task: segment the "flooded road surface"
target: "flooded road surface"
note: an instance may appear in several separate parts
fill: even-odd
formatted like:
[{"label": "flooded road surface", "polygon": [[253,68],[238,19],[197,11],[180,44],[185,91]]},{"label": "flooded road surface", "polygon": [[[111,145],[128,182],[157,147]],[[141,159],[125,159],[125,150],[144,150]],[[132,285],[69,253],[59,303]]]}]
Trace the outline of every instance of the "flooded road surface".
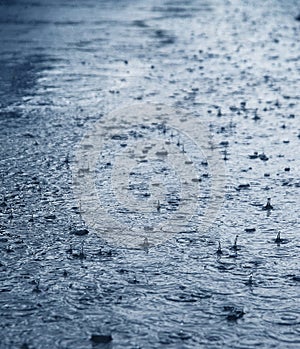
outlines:
[{"label": "flooded road surface", "polygon": [[300,7],[298,1],[223,1],[219,0],[133,1],[9,1],[1,0],[0,5],[0,268],[0,348],[54,348],[300,348],[300,261],[299,214],[300,200],[299,156],[300,134]]}]

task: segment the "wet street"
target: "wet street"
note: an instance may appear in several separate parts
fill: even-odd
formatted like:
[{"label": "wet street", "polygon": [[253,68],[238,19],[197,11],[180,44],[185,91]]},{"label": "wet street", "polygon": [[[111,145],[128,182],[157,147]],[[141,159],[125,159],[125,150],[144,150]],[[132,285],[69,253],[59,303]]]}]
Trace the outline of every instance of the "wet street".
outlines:
[{"label": "wet street", "polygon": [[0,334],[0,349],[46,349],[127,348],[206,349],[300,348],[300,226],[299,221],[300,195],[300,5],[298,0],[239,1],[235,0],[120,0],[116,1],[90,0],[0,0]]}]

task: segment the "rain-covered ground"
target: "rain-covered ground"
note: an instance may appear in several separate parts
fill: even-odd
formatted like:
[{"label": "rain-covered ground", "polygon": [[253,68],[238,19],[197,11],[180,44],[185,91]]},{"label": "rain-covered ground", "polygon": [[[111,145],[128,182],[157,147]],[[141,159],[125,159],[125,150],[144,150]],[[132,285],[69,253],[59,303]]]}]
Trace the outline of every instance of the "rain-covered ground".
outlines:
[{"label": "rain-covered ground", "polygon": [[[93,348],[300,348],[300,261],[299,215],[300,199],[299,157],[300,129],[300,6],[297,0],[238,1],[220,0],[134,1],[0,0],[0,249],[0,307],[0,349]],[[163,123],[143,124],[115,125],[114,134],[106,139],[94,171],[78,164],[78,151],[81,138],[109,120],[110,112],[137,105],[140,119],[145,103],[168,106],[187,115],[190,129],[181,129],[176,111],[173,120],[178,127],[174,130]],[[103,234],[89,224],[85,192],[80,202],[73,179],[80,170],[84,181],[86,172],[97,174],[95,188],[104,217],[92,216],[103,224]],[[185,203],[195,210],[194,217],[173,227],[171,218],[180,205],[185,209]],[[121,155],[137,161],[135,168],[128,168],[130,180],[124,184],[116,158]],[[150,240],[160,219],[170,228],[164,242],[157,245]],[[150,242],[141,248],[128,248],[121,238],[129,232]],[[190,160],[173,163],[165,153],[170,147]],[[113,221],[120,221],[123,229],[112,228],[113,242],[104,236],[109,229],[108,216]],[[182,197],[182,187],[198,181],[199,185],[189,198]],[[146,159],[157,142],[163,146],[157,161]],[[192,133],[201,140],[207,137],[209,147],[193,141]],[[144,156],[135,154],[137,137]],[[179,174],[189,175],[193,170],[197,177],[178,179]],[[150,212],[137,215],[139,204]],[[273,209],[263,209],[270,197]],[[198,135],[196,126],[200,120],[203,126]],[[211,150],[219,156],[211,161]],[[164,193],[158,204],[156,195]],[[213,207],[208,213],[203,213],[206,207]],[[122,122],[129,123],[125,113]],[[203,222],[197,220],[203,214]]]}]

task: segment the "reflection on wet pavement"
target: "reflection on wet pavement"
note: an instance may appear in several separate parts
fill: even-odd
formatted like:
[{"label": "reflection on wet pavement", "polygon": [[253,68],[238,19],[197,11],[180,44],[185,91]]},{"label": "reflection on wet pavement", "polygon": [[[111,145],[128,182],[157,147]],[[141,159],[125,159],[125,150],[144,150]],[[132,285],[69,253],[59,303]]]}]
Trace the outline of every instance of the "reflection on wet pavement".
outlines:
[{"label": "reflection on wet pavement", "polygon": [[[85,1],[69,2],[61,0],[41,1],[2,1],[0,5],[0,231],[1,328],[0,348],[202,348],[297,348],[300,344],[299,271],[299,177],[300,161],[297,149],[300,139],[299,76],[299,4],[296,0],[259,2],[178,0],[174,1]],[[84,223],[80,205],[76,200],[72,188],[72,167],[80,139],[100,120],[117,108],[150,102],[164,104],[188,112],[190,122],[199,120],[206,125],[210,144],[219,154],[225,171],[223,177],[224,191],[216,220],[209,231],[195,225],[171,235],[162,245],[140,249],[128,249],[110,244]],[[152,217],[164,217],[176,210],[179,199],[178,171],[170,163],[166,167],[159,159],[152,168],[144,162],[132,169],[129,190],[136,201],[153,202]],[[135,124],[126,135],[120,128],[104,147],[107,162],[100,158],[97,165],[98,191],[105,196],[111,217],[125,219],[109,190],[113,152],[119,147],[124,154],[137,144],[132,132],[141,130],[149,143],[154,131]],[[210,186],[215,173],[200,153],[198,158],[183,164],[185,170],[193,166],[199,173],[199,210],[212,200]],[[160,128],[160,138],[167,142],[163,151],[171,144],[182,153],[192,151],[186,137]],[[159,180],[166,185],[166,196],[158,201],[150,192]],[[264,209],[269,197],[273,209]],[[152,151],[143,147],[145,157]],[[140,223],[138,214],[133,219]]]}]

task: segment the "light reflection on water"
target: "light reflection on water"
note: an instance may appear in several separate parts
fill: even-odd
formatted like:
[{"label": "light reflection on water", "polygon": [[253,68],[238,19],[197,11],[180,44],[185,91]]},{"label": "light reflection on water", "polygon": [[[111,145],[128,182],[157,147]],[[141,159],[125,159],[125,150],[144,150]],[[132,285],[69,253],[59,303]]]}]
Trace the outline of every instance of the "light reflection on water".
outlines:
[{"label": "light reflection on water", "polygon": [[[1,348],[19,348],[27,343],[30,348],[91,348],[90,334],[113,334],[113,348],[193,348],[197,347],[214,348],[296,348],[299,344],[299,180],[300,161],[296,150],[299,144],[299,78],[297,63],[299,52],[299,22],[293,20],[298,9],[295,1],[254,3],[178,1],[172,6],[168,3],[119,1],[115,3],[88,1],[76,6],[58,0],[51,3],[0,2],[1,54],[0,166],[1,176],[0,202],[1,292]],[[224,157],[226,194],[214,225],[207,233],[198,228],[176,234],[163,244],[148,250],[129,250],[109,245],[95,233],[79,236],[70,233],[82,227],[79,210],[71,189],[71,163],[80,138],[100,118],[116,108],[142,102],[162,103],[186,110],[209,125],[213,143]],[[143,185],[135,187],[134,198],[138,201],[149,183],[148,178],[140,174]],[[210,178],[203,177],[200,205],[209,194]],[[99,162],[98,177],[105,184],[110,178]],[[270,196],[275,210],[267,212],[262,210]],[[255,152],[266,155],[268,160],[249,158]],[[170,192],[177,190],[176,174],[169,170],[174,185]],[[283,242],[277,245],[274,240],[280,230]],[[238,250],[231,249],[238,233]],[[216,255],[219,240],[223,254]],[[109,155],[114,150],[112,145],[105,149]]]}]

